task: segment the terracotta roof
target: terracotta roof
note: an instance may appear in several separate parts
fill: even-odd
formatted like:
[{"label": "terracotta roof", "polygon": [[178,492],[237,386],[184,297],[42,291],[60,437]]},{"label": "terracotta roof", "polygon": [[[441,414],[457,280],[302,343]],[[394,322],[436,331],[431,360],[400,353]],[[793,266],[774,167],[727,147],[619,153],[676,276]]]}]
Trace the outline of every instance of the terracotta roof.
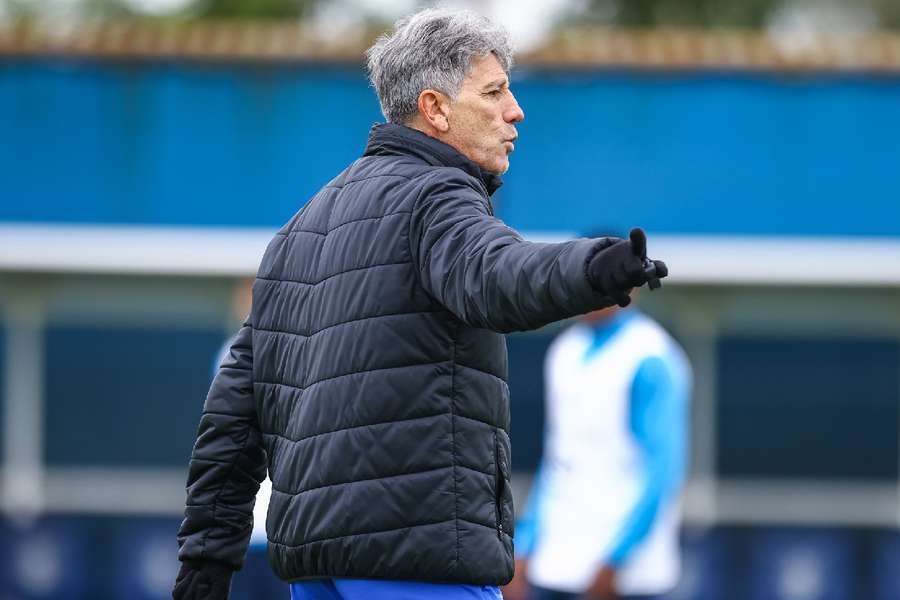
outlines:
[{"label": "terracotta roof", "polygon": [[760,32],[740,31],[692,31],[662,30],[644,31],[570,30],[560,34],[542,48],[522,57],[522,62],[542,64],[593,65],[673,69],[686,68],[788,70],[900,71],[900,34],[826,34],[798,37],[773,37]]},{"label": "terracotta roof", "polygon": [[[557,34],[541,48],[518,56],[520,64],[555,66],[672,69],[895,71],[900,71],[900,33],[856,34],[823,34],[784,38],[773,37],[760,32],[728,31],[569,29]],[[157,59],[287,61],[297,60],[358,62],[375,36],[374,32],[362,30],[327,36],[302,23],[224,22],[201,22],[173,24],[118,22],[87,23],[70,27],[53,27],[24,24],[0,26],[0,56],[78,56],[117,59]]]}]

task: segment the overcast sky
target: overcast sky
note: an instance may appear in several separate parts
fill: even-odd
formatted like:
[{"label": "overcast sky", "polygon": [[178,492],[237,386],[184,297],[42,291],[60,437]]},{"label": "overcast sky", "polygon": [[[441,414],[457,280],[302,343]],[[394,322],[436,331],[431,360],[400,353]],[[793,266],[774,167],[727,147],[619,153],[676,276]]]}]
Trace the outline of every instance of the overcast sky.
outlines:
[{"label": "overcast sky", "polygon": [[[510,33],[518,50],[526,50],[538,44],[564,12],[586,6],[588,0],[448,0],[424,3],[420,0],[329,0],[320,2],[315,18],[324,29],[336,31],[357,24],[368,17],[376,17],[388,21],[393,21],[414,11],[421,6],[439,4],[444,6],[471,8],[503,24]],[[201,0],[121,0],[135,11],[150,15],[165,15],[180,11]],[[32,0],[41,7],[43,15],[52,20],[68,20],[77,17],[80,10],[87,4],[87,0]],[[0,19],[4,3],[0,0]],[[609,0],[613,3],[619,0]]]},{"label": "overcast sky", "polygon": [[[336,34],[369,18],[376,17],[386,21],[393,21],[427,4],[471,8],[503,24],[511,35],[518,51],[526,51],[540,44],[561,17],[567,13],[576,15],[587,8],[589,0],[446,0],[439,2],[423,2],[419,0],[327,0],[319,3],[315,19],[326,33]],[[787,51],[801,51],[810,44],[815,44],[815,34],[824,31],[869,31],[877,27],[877,17],[872,10],[851,0],[786,0],[769,15],[767,30],[773,41]],[[40,8],[40,12],[51,22],[67,23],[77,18],[89,0],[24,0]],[[202,0],[122,0],[136,11],[153,15],[164,15],[180,11]],[[602,3],[594,2],[593,12],[596,16],[602,13],[611,20],[615,17],[618,4],[628,0],[606,0],[608,10],[602,10]],[[6,3],[0,0],[0,20],[4,20]]]},{"label": "overcast sky", "polygon": [[[445,0],[436,4],[447,6],[473,9],[503,24],[510,33],[518,50],[526,50],[540,43],[543,38],[550,30],[559,16],[567,10],[576,9],[586,4],[585,0]],[[416,10],[422,3],[415,0],[334,0],[321,3],[317,18],[323,27],[336,29],[351,25],[365,15],[376,16],[388,21],[392,21]],[[149,1],[170,2],[174,0],[139,0],[144,2]]]}]

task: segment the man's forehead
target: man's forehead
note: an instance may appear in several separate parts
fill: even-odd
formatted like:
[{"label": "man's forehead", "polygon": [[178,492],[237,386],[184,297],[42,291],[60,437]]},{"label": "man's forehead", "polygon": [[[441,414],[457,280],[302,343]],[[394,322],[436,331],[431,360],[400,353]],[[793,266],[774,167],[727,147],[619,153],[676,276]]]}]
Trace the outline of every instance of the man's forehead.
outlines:
[{"label": "man's forehead", "polygon": [[497,59],[492,53],[484,57],[473,60],[471,69],[466,79],[472,84],[478,86],[483,86],[495,83],[501,85],[508,82],[507,74]]}]

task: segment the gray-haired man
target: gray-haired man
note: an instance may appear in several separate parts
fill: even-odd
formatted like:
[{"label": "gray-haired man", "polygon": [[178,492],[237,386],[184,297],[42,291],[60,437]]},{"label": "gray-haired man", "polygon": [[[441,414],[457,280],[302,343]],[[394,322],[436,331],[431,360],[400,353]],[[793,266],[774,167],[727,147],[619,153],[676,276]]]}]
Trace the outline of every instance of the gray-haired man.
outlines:
[{"label": "gray-haired man", "polygon": [[510,490],[509,404],[504,332],[537,328],[550,322],[628,300],[629,289],[666,274],[665,265],[646,260],[644,234],[636,229],[630,241],[609,238],[553,244],[531,244],[494,217],[490,199],[507,167],[523,113],[509,88],[510,46],[504,31],[473,13],[426,10],[402,21],[368,51],[369,72],[389,124],[373,127],[365,153],[321,190],[278,232],[265,253],[254,285],[252,310],[210,388],[190,464],[186,516],[178,536],[183,567],[174,590],[175,599],[226,598],[231,571],[241,566],[250,530],[254,494],[267,468],[274,487],[267,517],[268,554],[275,573],[292,584],[293,598],[364,598],[368,599],[493,598],[513,576],[512,501]]}]

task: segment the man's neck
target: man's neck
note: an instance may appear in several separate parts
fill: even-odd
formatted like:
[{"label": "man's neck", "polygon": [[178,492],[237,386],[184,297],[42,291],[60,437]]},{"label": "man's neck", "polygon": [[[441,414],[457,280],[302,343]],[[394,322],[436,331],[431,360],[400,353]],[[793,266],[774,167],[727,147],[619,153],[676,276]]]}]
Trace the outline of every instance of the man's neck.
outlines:
[{"label": "man's neck", "polygon": [[409,122],[402,124],[408,127],[421,132],[430,137],[452,146],[453,145],[447,142],[441,132],[430,124],[420,116],[417,116],[412,118]]}]

